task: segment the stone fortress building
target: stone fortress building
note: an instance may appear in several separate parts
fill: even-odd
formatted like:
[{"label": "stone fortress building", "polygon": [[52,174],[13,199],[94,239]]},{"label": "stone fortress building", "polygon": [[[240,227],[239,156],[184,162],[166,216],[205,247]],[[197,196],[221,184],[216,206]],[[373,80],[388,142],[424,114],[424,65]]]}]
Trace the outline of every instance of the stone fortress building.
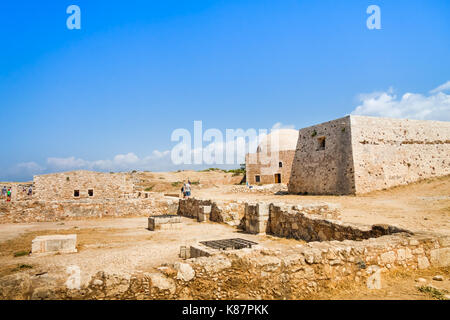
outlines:
[{"label": "stone fortress building", "polygon": [[272,132],[264,137],[258,146],[256,153],[250,153],[246,155],[246,179],[251,184],[266,184],[281,183],[288,184],[291,172],[291,168],[294,156],[298,138],[298,131],[293,129],[281,129]]},{"label": "stone fortress building", "polygon": [[290,193],[299,194],[360,194],[406,184],[427,178],[441,176],[450,174],[450,122],[394,119],[351,115],[342,118],[306,128],[300,130],[288,188]]},{"label": "stone fortress building", "polygon": [[293,194],[330,194],[334,195],[351,194],[360,194],[406,184],[427,178],[441,176],[450,174],[450,122],[421,120],[394,119],[352,115],[299,130],[280,130],[275,140],[279,139],[279,148],[271,149],[272,134],[267,136],[267,141],[262,142],[256,154],[246,154],[247,179],[250,184],[287,183],[289,192]]}]

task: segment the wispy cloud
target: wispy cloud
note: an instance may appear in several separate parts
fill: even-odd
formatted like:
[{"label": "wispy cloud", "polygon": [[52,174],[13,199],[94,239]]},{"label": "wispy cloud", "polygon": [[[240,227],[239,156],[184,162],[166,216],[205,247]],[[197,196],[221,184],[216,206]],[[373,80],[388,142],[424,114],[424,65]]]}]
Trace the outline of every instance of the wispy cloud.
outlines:
[{"label": "wispy cloud", "polygon": [[430,91],[430,93],[436,93],[446,91],[450,91],[450,81],[447,81],[447,82]]},{"label": "wispy cloud", "polygon": [[361,104],[351,113],[357,115],[365,115],[398,118],[403,118],[425,120],[435,120],[450,121],[450,95],[443,92],[444,91],[450,89],[450,80],[444,84],[430,91],[429,95],[417,93],[406,93],[399,97],[395,94],[393,89],[391,88],[385,92],[376,92],[368,94],[361,94],[359,97]]},{"label": "wispy cloud", "polygon": [[[173,163],[171,157],[171,150],[153,150],[149,156],[141,157],[132,152],[125,154],[120,154],[116,155],[110,159],[88,160],[73,156],[61,158],[59,157],[49,157],[44,165],[40,165],[34,162],[20,163],[9,170],[7,177],[29,180],[33,175],[45,173],[77,170],[112,171],[116,172],[119,171],[144,170],[155,171],[172,171],[182,169],[198,169],[206,167],[213,163],[207,163],[205,154],[210,154],[214,152],[225,155],[227,150],[232,150],[235,145],[235,165],[225,165],[222,167],[235,167],[241,163],[245,162],[245,154],[248,152],[255,152],[257,144],[265,135],[265,133],[251,137],[245,141],[237,137],[230,141],[216,141],[209,143],[203,142],[203,149],[191,149],[192,156],[202,151],[204,161],[202,165],[178,165]],[[294,125],[285,125],[277,121],[267,133],[281,129],[294,128]]]}]

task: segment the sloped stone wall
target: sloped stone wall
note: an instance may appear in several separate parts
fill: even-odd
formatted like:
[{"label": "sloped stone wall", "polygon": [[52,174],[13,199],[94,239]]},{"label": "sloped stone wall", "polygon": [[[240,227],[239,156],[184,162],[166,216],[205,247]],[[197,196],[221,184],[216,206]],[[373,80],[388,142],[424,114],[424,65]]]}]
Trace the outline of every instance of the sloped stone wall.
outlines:
[{"label": "sloped stone wall", "polygon": [[[299,130],[299,137],[292,167],[291,177],[288,186],[289,192],[295,194],[350,194],[355,192],[354,177],[354,168],[352,152],[350,117],[349,116]],[[320,141],[325,138],[325,147],[321,148]]]},{"label": "sloped stone wall", "polygon": [[406,184],[427,178],[436,177],[450,174],[450,122],[390,119],[358,116],[351,116],[352,146],[355,169],[355,193],[363,193]]}]

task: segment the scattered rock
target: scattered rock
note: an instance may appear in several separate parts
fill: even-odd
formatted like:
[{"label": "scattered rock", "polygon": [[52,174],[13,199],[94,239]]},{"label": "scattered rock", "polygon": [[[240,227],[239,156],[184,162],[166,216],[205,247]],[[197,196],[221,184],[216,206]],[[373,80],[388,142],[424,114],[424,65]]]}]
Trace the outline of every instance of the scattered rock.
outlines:
[{"label": "scattered rock", "polygon": [[442,275],[435,275],[433,278],[433,280],[438,281],[443,281],[444,279]]},{"label": "scattered rock", "polygon": [[97,286],[101,286],[103,285],[103,281],[99,279],[95,279],[93,282],[93,285]]},{"label": "scattered rock", "polygon": [[427,280],[423,278],[417,278],[415,281],[419,283],[422,283],[423,284],[427,282]]},{"label": "scattered rock", "polygon": [[178,263],[180,262],[176,263],[175,264],[174,266],[177,271],[178,271],[177,275],[177,279],[183,280],[184,281],[188,281],[192,280],[195,276],[195,272],[192,267],[188,264],[184,263]]}]

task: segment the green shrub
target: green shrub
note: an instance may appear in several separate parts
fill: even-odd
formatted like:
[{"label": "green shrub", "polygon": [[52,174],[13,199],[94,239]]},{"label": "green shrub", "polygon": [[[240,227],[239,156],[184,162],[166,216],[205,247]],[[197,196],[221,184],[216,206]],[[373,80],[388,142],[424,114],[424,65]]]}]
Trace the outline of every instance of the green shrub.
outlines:
[{"label": "green shrub", "polygon": [[14,257],[19,257],[28,255],[30,252],[28,251],[18,251],[20,252],[15,252],[14,255]]}]

